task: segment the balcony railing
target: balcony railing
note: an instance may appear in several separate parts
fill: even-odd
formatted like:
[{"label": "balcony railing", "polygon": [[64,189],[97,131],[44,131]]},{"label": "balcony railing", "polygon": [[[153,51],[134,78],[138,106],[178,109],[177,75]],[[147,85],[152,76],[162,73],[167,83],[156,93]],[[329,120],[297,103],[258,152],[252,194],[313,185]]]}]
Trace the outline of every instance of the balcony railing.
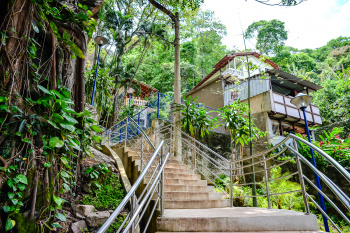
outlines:
[{"label": "balcony railing", "polygon": [[224,76],[228,74],[232,75],[243,76],[243,71],[241,71],[231,68],[229,68],[221,74]]},{"label": "balcony railing", "polygon": [[[148,101],[144,100],[131,98],[131,104],[137,106],[146,106],[148,105]],[[130,98],[126,98],[125,105],[128,106],[129,104]]]},{"label": "balcony railing", "polygon": [[[278,93],[273,92],[272,95],[273,95],[273,99],[274,111],[279,114],[285,115],[287,117],[304,120],[304,118],[303,114],[301,110],[297,108],[292,104],[290,102],[292,98]],[[321,116],[320,115],[319,108],[314,105],[311,104],[311,105],[307,107],[305,111],[308,121],[314,124],[322,124]]]}]

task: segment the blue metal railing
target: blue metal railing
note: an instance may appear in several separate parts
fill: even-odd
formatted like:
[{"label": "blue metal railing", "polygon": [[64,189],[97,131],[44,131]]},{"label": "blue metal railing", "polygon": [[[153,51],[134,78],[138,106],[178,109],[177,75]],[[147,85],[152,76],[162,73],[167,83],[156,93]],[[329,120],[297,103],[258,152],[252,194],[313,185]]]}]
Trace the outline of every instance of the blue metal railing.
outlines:
[{"label": "blue metal railing", "polygon": [[[172,122],[174,121],[173,110],[173,106],[174,98],[159,92],[158,91],[156,99],[151,99],[150,104],[135,114],[131,116],[131,108],[132,107],[128,106],[128,117],[132,118],[143,130],[150,128],[153,120],[157,118],[160,119]],[[117,144],[124,142],[124,138],[129,139],[133,138],[139,134],[139,130],[130,129],[129,127],[133,127],[128,124],[127,117],[109,129],[104,132],[104,135],[108,135],[112,131],[111,135],[113,139],[113,144]],[[199,106],[197,107],[202,107],[206,109],[207,113],[213,117],[215,117],[221,112],[217,109],[206,106],[202,104],[195,104]],[[212,132],[221,133],[227,134],[225,130],[224,126],[220,126],[211,130]],[[115,130],[118,129],[118,132]]]}]

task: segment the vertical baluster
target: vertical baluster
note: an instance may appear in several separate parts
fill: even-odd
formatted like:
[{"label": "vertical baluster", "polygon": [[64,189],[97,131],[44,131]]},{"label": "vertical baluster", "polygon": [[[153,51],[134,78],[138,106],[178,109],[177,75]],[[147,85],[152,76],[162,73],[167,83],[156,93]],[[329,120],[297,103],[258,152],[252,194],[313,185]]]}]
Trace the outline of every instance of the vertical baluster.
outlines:
[{"label": "vertical baluster", "polygon": [[271,204],[270,195],[269,186],[268,179],[269,181],[268,175],[266,162],[265,155],[263,155],[264,171],[265,179],[266,191],[268,204],[268,208],[271,209]]},{"label": "vertical baluster", "polygon": [[[140,126],[140,111],[138,114],[138,126]],[[139,130],[137,128],[137,135],[139,135]]]},{"label": "vertical baluster", "polygon": [[[305,209],[306,214],[309,215],[310,213],[310,211],[307,197],[305,185],[303,175],[302,169],[299,157],[296,153],[295,156],[297,165],[298,173],[301,187],[303,198]],[[294,138],[294,147],[297,152],[298,150],[298,148],[296,140]]]},{"label": "vertical baluster", "polygon": [[120,143],[122,140],[122,134],[123,129],[122,125],[123,127],[123,122],[121,122],[120,133]]},{"label": "vertical baluster", "polygon": [[[197,172],[197,152],[195,149],[194,160],[194,164],[195,170],[194,168],[196,174]],[[193,148],[195,148],[195,144],[194,143]]]},{"label": "vertical baluster", "polygon": [[169,129],[170,127],[170,152],[174,157],[175,155],[175,154],[173,150],[173,132],[172,125],[170,125]]},{"label": "vertical baluster", "polygon": [[142,134],[140,141],[141,139],[141,172],[143,168],[143,152],[144,154],[143,149],[143,139],[144,135]]},{"label": "vertical baluster", "polygon": [[126,150],[126,142],[128,138],[128,131],[129,119],[128,117],[126,123],[125,127],[125,131],[124,146]]},{"label": "vertical baluster", "polygon": [[158,92],[158,96],[157,109],[157,118],[159,118],[160,104],[160,92]]},{"label": "vertical baluster", "polygon": [[[165,166],[164,168],[161,172],[160,183],[160,216],[163,216],[164,212],[164,174]],[[162,162],[159,164],[163,165],[164,161],[164,145],[161,150],[160,161]]]},{"label": "vertical baluster", "polygon": [[[135,192],[131,197],[131,204],[130,202],[131,206],[130,215],[130,219],[132,219],[135,213],[136,201],[136,197]],[[130,227],[129,233],[135,233],[135,220],[132,224],[131,229]]]}]

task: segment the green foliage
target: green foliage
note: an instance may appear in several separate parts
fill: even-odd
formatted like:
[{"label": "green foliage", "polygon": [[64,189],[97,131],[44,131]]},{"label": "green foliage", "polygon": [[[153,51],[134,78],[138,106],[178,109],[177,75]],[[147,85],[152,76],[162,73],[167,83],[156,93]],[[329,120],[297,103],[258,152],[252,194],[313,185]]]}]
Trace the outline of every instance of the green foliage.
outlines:
[{"label": "green foliage", "polygon": [[[324,132],[324,137],[320,135],[322,141],[318,142],[319,141],[313,141],[313,144],[321,149],[329,155],[334,159],[342,166],[346,168],[350,168],[350,138],[342,139],[338,136],[343,130],[343,128],[339,128],[335,127],[330,133]],[[302,143],[298,141],[298,150],[300,154],[301,154],[311,162],[312,160],[311,153],[309,147]],[[320,155],[315,151],[315,158],[318,169],[325,171],[330,164]],[[307,136],[298,134],[296,135],[307,140]]]},{"label": "green foliage", "polygon": [[242,102],[241,103],[239,99],[231,104],[232,105],[227,105],[219,109],[221,117],[223,118],[225,122],[224,124],[225,128],[230,130],[231,140],[234,140],[236,144],[240,143],[243,146],[253,140],[257,140],[260,137],[267,134],[259,130],[251,119],[251,125],[252,137],[250,137],[250,132],[248,114],[250,110],[246,103]]},{"label": "green foliage", "polygon": [[[126,214],[125,214],[123,215],[122,215],[116,218],[112,224],[108,229],[107,232],[109,233],[113,233],[118,231],[126,217]],[[122,230],[123,229],[125,229],[129,221],[127,220],[123,226]]]},{"label": "green foliage", "polygon": [[[283,193],[291,191],[300,190],[301,188],[300,184],[289,180],[292,176],[287,177],[290,173],[281,173],[282,169],[279,167],[271,169],[270,179],[276,179],[275,180],[269,181],[269,189],[271,194]],[[304,206],[303,199],[301,193],[287,193],[289,194],[275,195],[270,196],[271,200],[271,204],[272,208],[279,209],[285,209],[299,211],[304,211]],[[253,206],[253,201],[251,197],[244,197],[247,196],[252,196],[252,188],[249,186],[233,186],[233,197],[239,197],[236,199],[243,199],[242,206]],[[230,187],[226,185],[222,182],[224,181],[228,184],[230,183],[230,179],[224,175],[220,175],[220,179],[216,179],[216,184],[224,190],[230,191]],[[267,208],[268,206],[267,197],[261,197],[261,196],[257,198],[258,200],[258,207]],[[266,191],[265,182],[258,184],[257,189],[258,195],[266,195]],[[217,188],[214,190],[217,192],[222,192]],[[277,178],[283,177],[285,178],[277,179]],[[234,185],[239,183],[237,181]]]},{"label": "green foliage", "polygon": [[340,121],[344,120],[349,119],[350,115],[350,88],[349,90],[350,82],[350,68],[347,69],[342,71],[336,71],[330,70],[328,76],[326,73],[323,78],[322,75],[321,83],[324,88],[313,93],[314,99],[314,104],[318,106],[320,110],[322,116],[323,124],[329,124]]},{"label": "green foliage", "polygon": [[[16,158],[11,158],[10,146],[6,141],[5,147],[1,149],[3,159],[14,159],[13,165],[7,168],[0,166],[0,168],[6,175],[6,192],[0,194],[4,201],[0,204],[0,208],[7,214],[7,230],[17,223],[10,217],[16,215],[21,209],[23,205],[22,201],[24,197],[28,182],[34,182],[28,176],[36,172],[32,170],[25,175],[18,172],[18,164],[22,167],[27,167],[37,153],[41,155],[36,157],[36,161],[43,165],[44,169],[51,170],[52,165],[57,163],[61,164],[60,170],[56,173],[56,178],[60,181],[58,187],[61,194],[68,193],[72,193],[71,188],[75,186],[74,178],[75,174],[76,158],[83,152],[89,155],[88,145],[92,145],[93,140],[89,131],[83,130],[78,126],[78,122],[74,117],[80,118],[83,124],[88,127],[94,121],[89,118],[90,114],[88,112],[76,113],[71,107],[73,103],[70,97],[70,93],[66,88],[60,87],[56,90],[49,90],[38,84],[38,91],[42,96],[24,99],[25,110],[20,109],[16,106],[9,106],[9,97],[3,96],[0,98],[1,104],[0,117],[2,119],[3,132],[13,132],[13,137],[9,136],[12,141],[16,140],[22,144],[17,146],[23,149],[17,153]],[[50,210],[61,209],[65,200],[50,193],[49,198]],[[41,151],[34,150],[34,145],[38,145],[38,141],[41,145]],[[91,130],[100,131],[99,126],[91,126]],[[29,108],[34,112],[40,113],[40,115],[27,113]],[[58,213],[55,217],[61,221],[63,217]],[[52,223],[54,227],[58,227],[59,223]],[[43,127],[45,131],[41,130]]]},{"label": "green foliage", "polygon": [[[96,80],[96,88],[94,101],[94,105],[98,113],[109,112],[110,107],[113,103],[113,95],[112,95],[114,87],[113,81],[114,79],[110,74],[110,69],[103,67],[99,67],[98,74]],[[86,69],[85,76],[85,95],[87,98],[87,102],[91,102],[91,99],[94,82],[95,75],[96,69],[96,65]]]},{"label": "green foliage", "polygon": [[181,118],[182,127],[185,131],[187,133],[197,139],[203,138],[207,134],[209,134],[209,129],[216,126],[218,117],[213,117],[209,115],[204,107],[200,107],[200,104],[196,104],[195,101],[197,97],[192,100],[190,95],[187,99],[185,98],[182,106],[182,104],[175,106],[176,110],[174,111],[181,111],[182,119]]},{"label": "green foliage", "polygon": [[112,174],[105,179],[104,179],[101,185],[101,187],[98,187],[92,190],[90,194],[84,194],[82,197],[81,203],[85,205],[92,205],[98,210],[106,210],[115,209],[119,204],[124,196],[124,191],[120,183],[116,174]]},{"label": "green foliage", "polygon": [[95,179],[99,178],[100,175],[103,174],[107,173],[109,171],[106,165],[104,164],[97,164],[99,165],[95,168],[96,167],[89,167],[86,169],[85,170],[85,175],[89,175],[91,179]]},{"label": "green foliage", "polygon": [[260,52],[261,54],[265,53],[266,54],[277,53],[283,47],[284,43],[288,38],[288,33],[285,29],[284,22],[280,21],[276,19],[269,21],[261,20],[250,25],[248,27],[245,33],[246,38],[250,39],[255,37],[256,41],[256,47]]}]

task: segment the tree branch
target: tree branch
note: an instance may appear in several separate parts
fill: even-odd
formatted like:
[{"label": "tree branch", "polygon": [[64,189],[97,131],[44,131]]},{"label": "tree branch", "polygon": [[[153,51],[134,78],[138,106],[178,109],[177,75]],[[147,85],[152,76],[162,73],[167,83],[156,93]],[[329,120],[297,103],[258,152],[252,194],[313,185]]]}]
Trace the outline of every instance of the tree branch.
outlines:
[{"label": "tree branch", "polygon": [[156,1],[154,0],[149,0],[150,3],[158,9],[162,11],[164,13],[168,15],[174,23],[178,20],[177,19],[173,13],[169,10],[167,9]]},{"label": "tree branch", "polygon": [[133,44],[126,48],[124,53],[126,53],[130,50],[134,48],[138,43],[139,45],[140,40],[138,40],[140,39],[136,40]]}]

